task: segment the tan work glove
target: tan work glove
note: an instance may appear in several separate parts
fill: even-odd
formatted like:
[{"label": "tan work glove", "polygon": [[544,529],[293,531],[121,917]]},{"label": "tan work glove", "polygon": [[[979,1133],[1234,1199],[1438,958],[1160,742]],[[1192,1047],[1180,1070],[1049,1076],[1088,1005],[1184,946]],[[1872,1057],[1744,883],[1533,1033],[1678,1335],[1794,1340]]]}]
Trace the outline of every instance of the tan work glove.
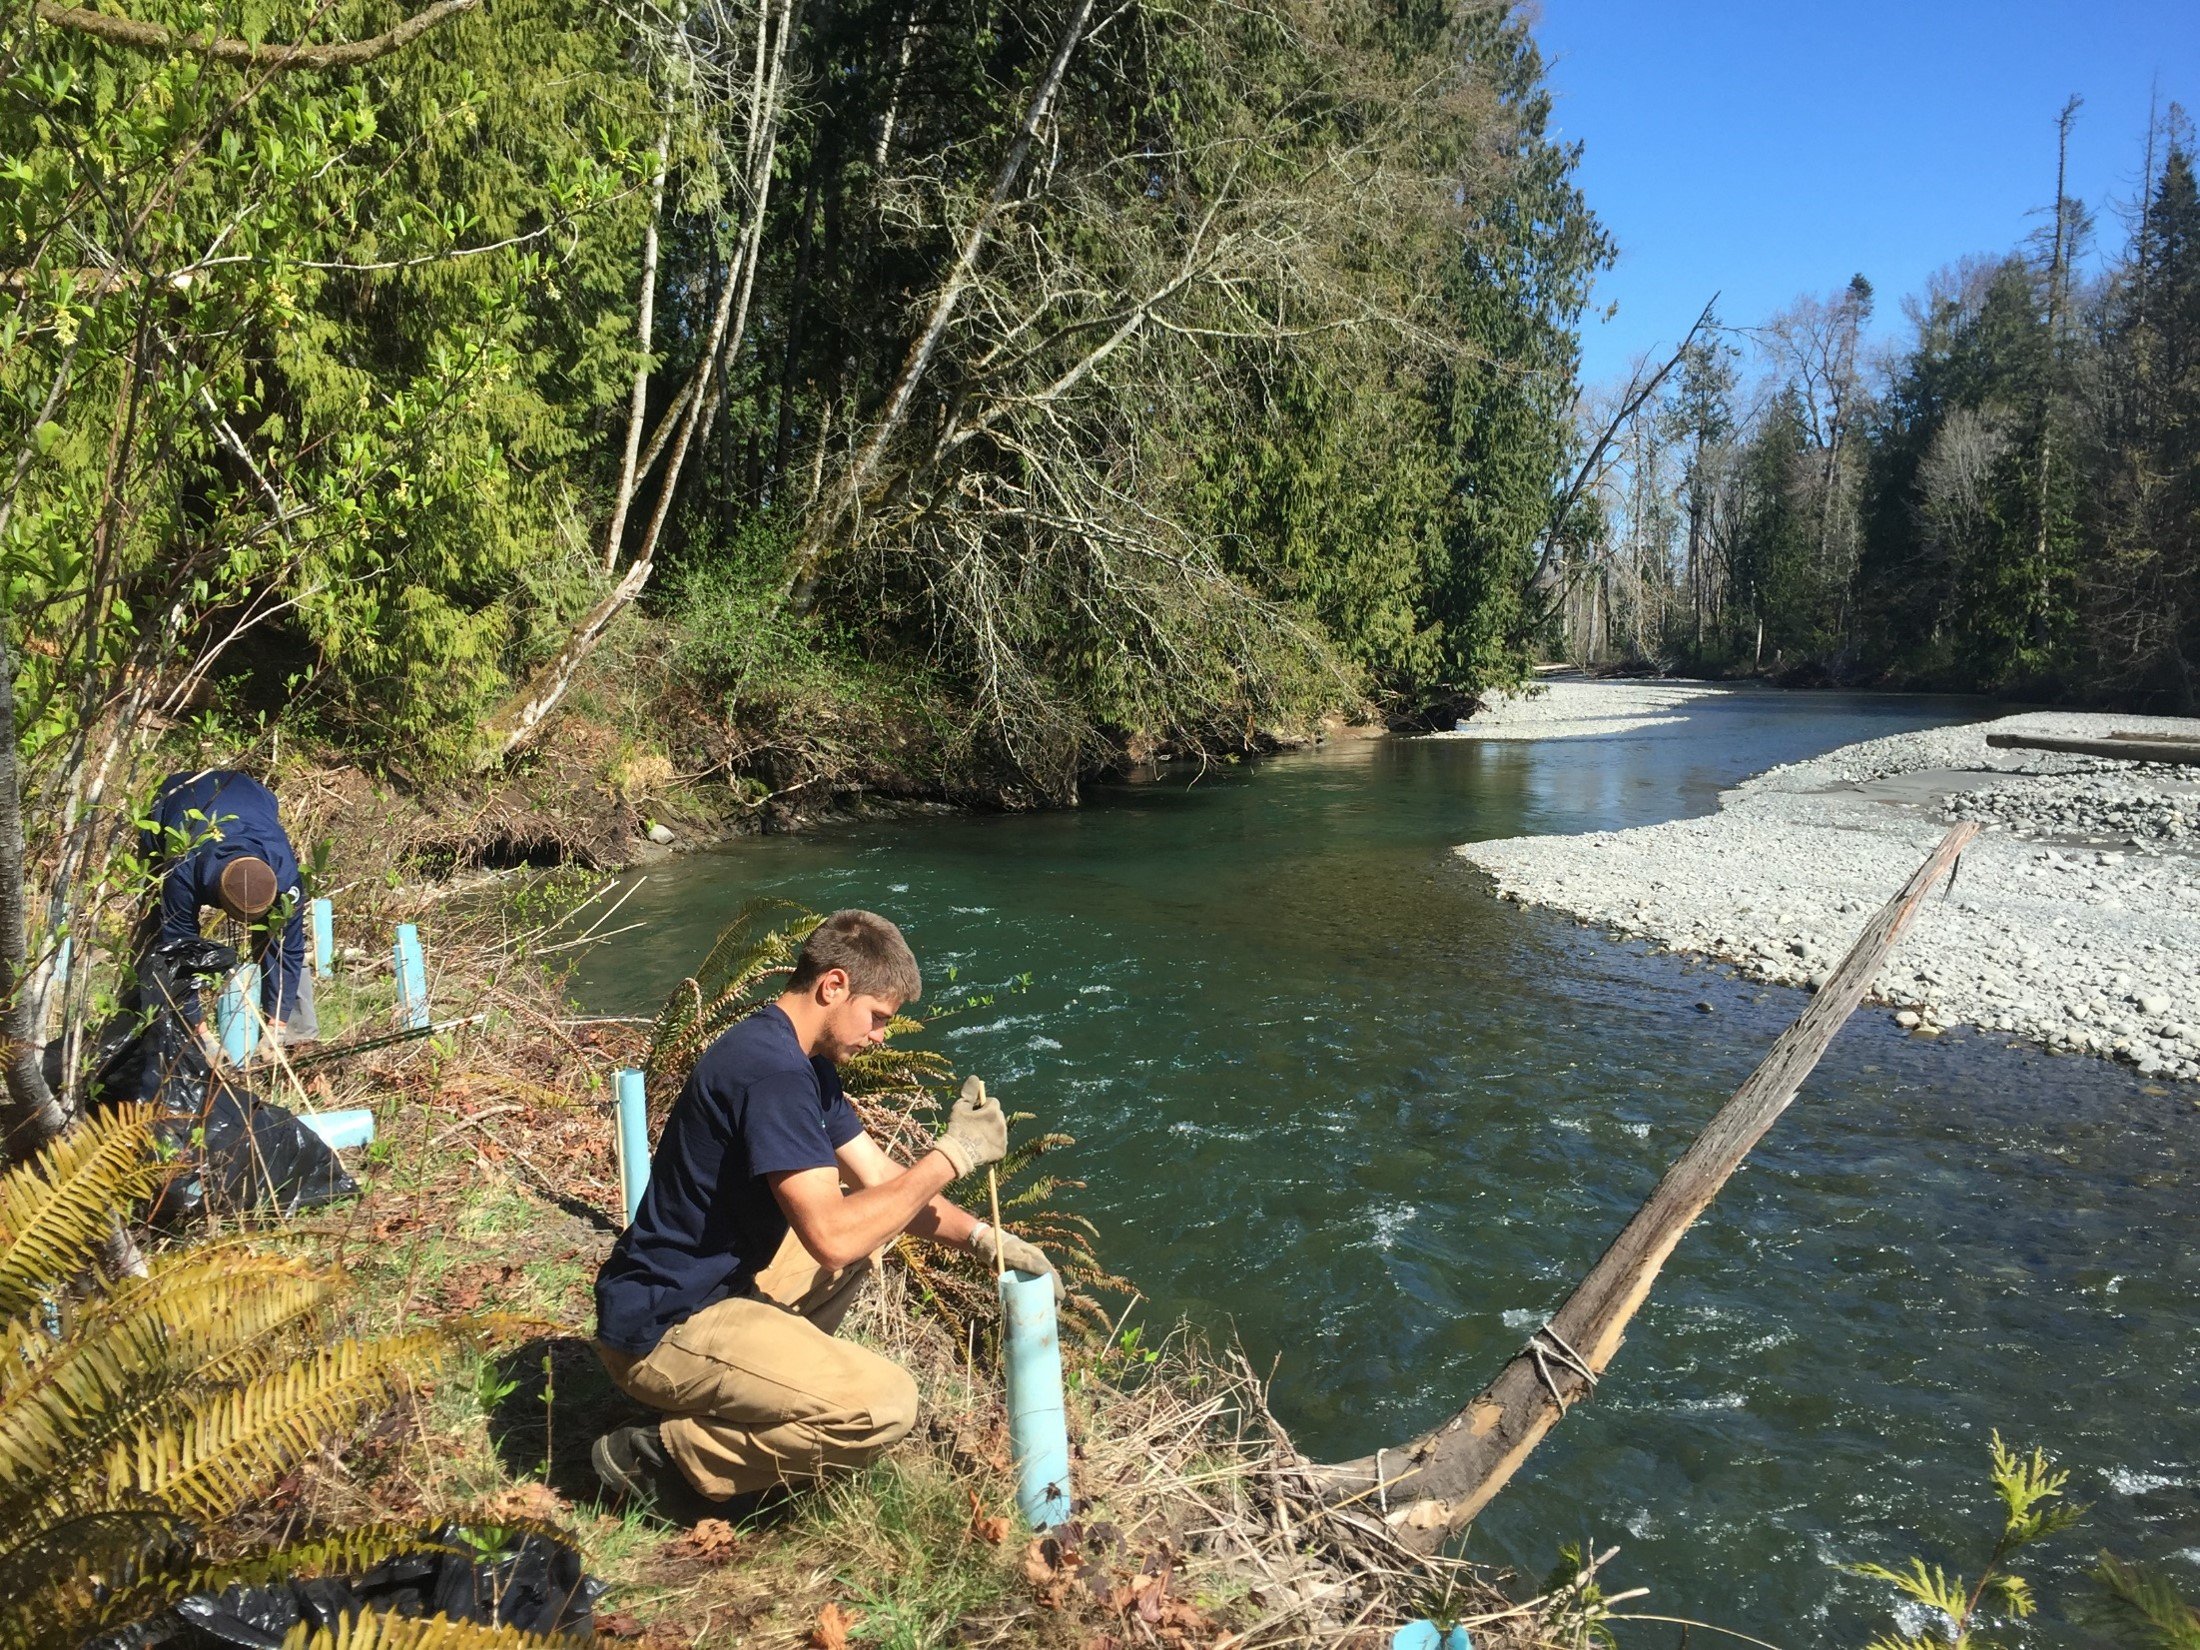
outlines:
[{"label": "tan work glove", "polygon": [[1052,1280],[1055,1301],[1059,1305],[1065,1292],[1059,1275],[1050,1259],[1039,1246],[1004,1230],[997,1231],[988,1222],[980,1221],[974,1229],[969,1242],[970,1251],[991,1264],[998,1253],[1000,1263],[1007,1268],[1033,1277],[1044,1275]]},{"label": "tan work glove", "polygon": [[948,1158],[959,1179],[984,1166],[997,1162],[1006,1154],[1007,1124],[999,1103],[987,1096],[983,1082],[975,1076],[965,1079],[958,1101],[951,1109],[947,1128],[935,1141],[933,1147]]}]

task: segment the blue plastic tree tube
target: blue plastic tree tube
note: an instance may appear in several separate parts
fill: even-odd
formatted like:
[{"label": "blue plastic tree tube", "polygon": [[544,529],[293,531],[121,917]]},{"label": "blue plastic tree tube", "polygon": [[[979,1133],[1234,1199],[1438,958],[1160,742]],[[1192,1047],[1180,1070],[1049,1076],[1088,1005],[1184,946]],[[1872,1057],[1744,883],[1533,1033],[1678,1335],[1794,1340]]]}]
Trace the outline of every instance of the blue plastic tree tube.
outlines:
[{"label": "blue plastic tree tube", "polygon": [[431,1022],[423,952],[416,925],[406,923],[399,925],[396,932],[395,963],[397,982],[397,1003],[399,1023],[404,1029],[425,1029]]},{"label": "blue plastic tree tube", "polygon": [[1453,1624],[1446,1630],[1427,1618],[1406,1623],[1393,1634],[1392,1650],[1472,1650],[1472,1642],[1467,1627]]},{"label": "blue plastic tree tube", "polygon": [[1071,1512],[1071,1483],[1061,1360],[1052,1277],[1009,1270],[1000,1276],[1011,1449],[1016,1470],[1018,1505],[1029,1527],[1039,1531],[1064,1522]]},{"label": "blue plastic tree tube", "polygon": [[375,1137],[374,1114],[369,1108],[349,1108],[332,1111],[300,1113],[297,1120],[318,1136],[333,1150],[342,1150],[370,1144]]},{"label": "blue plastic tree tube", "polygon": [[225,982],[217,1002],[216,1017],[218,1035],[225,1054],[232,1063],[242,1063],[256,1050],[260,1033],[260,1020],[256,1011],[260,971],[257,963],[245,962],[234,969]]},{"label": "blue plastic tree tube", "polygon": [[312,944],[314,973],[317,978],[327,978],[331,971],[333,956],[333,919],[332,902],[325,898],[314,898],[309,903],[308,909]]},{"label": "blue plastic tree tube", "polygon": [[633,1068],[621,1068],[615,1073],[617,1149],[621,1186],[629,1224],[634,1220],[651,1176],[644,1074]]}]

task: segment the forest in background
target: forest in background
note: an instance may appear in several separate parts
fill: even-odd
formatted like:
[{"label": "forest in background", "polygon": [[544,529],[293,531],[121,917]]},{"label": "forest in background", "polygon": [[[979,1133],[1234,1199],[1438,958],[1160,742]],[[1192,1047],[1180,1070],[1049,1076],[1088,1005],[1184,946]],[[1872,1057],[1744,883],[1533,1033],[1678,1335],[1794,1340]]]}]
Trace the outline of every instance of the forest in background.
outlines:
[{"label": "forest in background", "polygon": [[[1878,296],[1864,274],[1830,296],[1806,297],[1754,328],[1727,327],[1709,315],[1614,442],[1545,568],[1564,653],[1583,662],[1626,660],[1715,673],[1767,671],[1799,683],[1928,687],[2188,714],[2200,706],[2200,209],[2191,121],[2175,104],[2144,138],[2137,200],[2098,213],[2065,193],[2059,168],[2038,232],[2015,252],[1965,259],[1903,302],[1908,337],[1880,347],[1868,335]],[[2064,146],[2080,109],[2074,99],[2058,119]],[[1646,388],[1661,364],[1650,363],[1623,395]]]},{"label": "forest in background", "polygon": [[136,709],[266,717],[416,773],[481,765],[527,744],[606,627],[637,599],[668,622],[671,659],[705,693],[917,705],[960,736],[962,759],[1052,797],[1126,747],[1225,745],[1378,695],[1402,701],[1517,675],[1531,645],[1519,598],[1570,437],[1576,317],[1607,248],[1554,141],[1534,42],[1510,7],[1306,3],[1000,7],[966,0],[721,0],[619,11],[539,0],[452,4],[420,40],[353,67],[254,61],[252,41],[387,30],[403,15],[388,4],[229,6],[149,2],[137,19],[235,37],[230,58],[130,45],[28,3],[7,8],[1,370],[10,457],[0,515],[21,722],[34,768]]}]

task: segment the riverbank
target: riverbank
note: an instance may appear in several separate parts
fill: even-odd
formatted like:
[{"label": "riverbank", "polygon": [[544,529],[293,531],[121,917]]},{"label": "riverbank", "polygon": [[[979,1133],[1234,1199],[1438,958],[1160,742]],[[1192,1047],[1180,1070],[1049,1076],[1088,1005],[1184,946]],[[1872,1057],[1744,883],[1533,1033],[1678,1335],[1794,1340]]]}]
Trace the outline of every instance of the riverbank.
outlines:
[{"label": "riverbank", "polygon": [[[1859,929],[1954,819],[1977,819],[1984,827],[1949,894],[1929,904],[1873,992],[1902,1025],[1928,1035],[1956,1024],[2128,1062],[2148,1077],[2200,1080],[2200,777],[2195,770],[1988,747],[1989,731],[2097,738],[2122,729],[2200,738],[2200,720],[2045,711],[1873,740],[1764,773],[1723,794],[1717,814],[1632,830],[1474,842],[1457,851],[1493,878],[1501,898],[1544,906],[1668,950],[1717,958],[1749,978],[1805,988],[1823,982]],[[1711,736],[1711,717],[1692,724],[1686,708],[1727,694],[1765,691],[1699,684],[1557,682],[1545,700],[1503,706],[1485,733],[1478,718],[1451,738]]]},{"label": "riverbank", "polygon": [[[342,906],[338,937],[348,961],[323,992],[326,1045],[386,1027],[394,993],[380,941],[394,920],[431,918],[430,986],[435,1016],[460,1028],[430,1041],[375,1049],[305,1075],[260,1071],[257,1083],[293,1107],[372,1109],[378,1138],[350,1160],[360,1198],[289,1227],[299,1252],[346,1268],[357,1285],[348,1328],[379,1335],[470,1316],[503,1343],[281,1488],[269,1516],[333,1522],[537,1519],[559,1526],[609,1588],[596,1617],[602,1633],[660,1650],[726,1636],[748,1643],[908,1642],[1029,1647],[1155,1644],[1185,1650],[1264,1645],[1372,1646],[1418,1606],[1418,1590],[1446,1574],[1497,1650],[1531,1650],[1562,1638],[1578,1599],[1517,1605],[1486,1570],[1447,1562],[1416,1575],[1346,1522],[1289,1493],[1289,1445],[1269,1416],[1262,1383],[1235,1353],[1135,1321],[1136,1297],[1079,1305],[1077,1292],[1112,1281],[1057,1245],[1074,1292],[1063,1333],[1079,1497],[1077,1524],[1044,1543],[1018,1528],[1000,1371],[988,1345],[995,1307],[987,1269],[934,1250],[891,1249],[844,1331],[897,1359],[918,1378],[920,1427],[881,1461],[757,1524],[679,1526],[600,1507],[588,1448],[596,1435],[633,1417],[594,1357],[592,1279],[623,1224],[605,1081],[611,1069],[644,1064],[652,1036],[646,1019],[575,1015],[557,975],[577,938],[607,926],[600,881],[568,871],[478,880],[428,906],[423,890],[387,890]],[[938,1087],[855,1084],[866,1121],[891,1150],[931,1137]],[[1024,1230],[1043,1234],[1056,1219],[1046,1188],[1015,1167],[1002,1180]],[[672,1085],[652,1083],[652,1113],[661,1118]]]}]

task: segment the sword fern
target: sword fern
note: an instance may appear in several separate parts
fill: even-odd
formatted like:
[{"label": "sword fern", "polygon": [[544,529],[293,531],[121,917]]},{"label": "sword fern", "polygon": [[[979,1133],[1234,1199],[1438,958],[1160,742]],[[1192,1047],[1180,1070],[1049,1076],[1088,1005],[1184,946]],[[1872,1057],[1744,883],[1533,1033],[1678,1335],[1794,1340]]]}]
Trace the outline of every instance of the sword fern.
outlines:
[{"label": "sword fern", "polygon": [[115,1222],[158,1190],[167,1173],[145,1109],[96,1115],[35,1159],[0,1174],[0,1646],[76,1646],[100,1631],[144,1619],[181,1595],[284,1575],[360,1569],[422,1544],[419,1530],[378,1527],[315,1532],[285,1543],[254,1543],[230,1525],[263,1502],[273,1485],[443,1363],[478,1326],[452,1324],[383,1339],[330,1339],[331,1320],[346,1287],[342,1272],[235,1244],[155,1254],[146,1275],[99,1283],[93,1263]]}]

